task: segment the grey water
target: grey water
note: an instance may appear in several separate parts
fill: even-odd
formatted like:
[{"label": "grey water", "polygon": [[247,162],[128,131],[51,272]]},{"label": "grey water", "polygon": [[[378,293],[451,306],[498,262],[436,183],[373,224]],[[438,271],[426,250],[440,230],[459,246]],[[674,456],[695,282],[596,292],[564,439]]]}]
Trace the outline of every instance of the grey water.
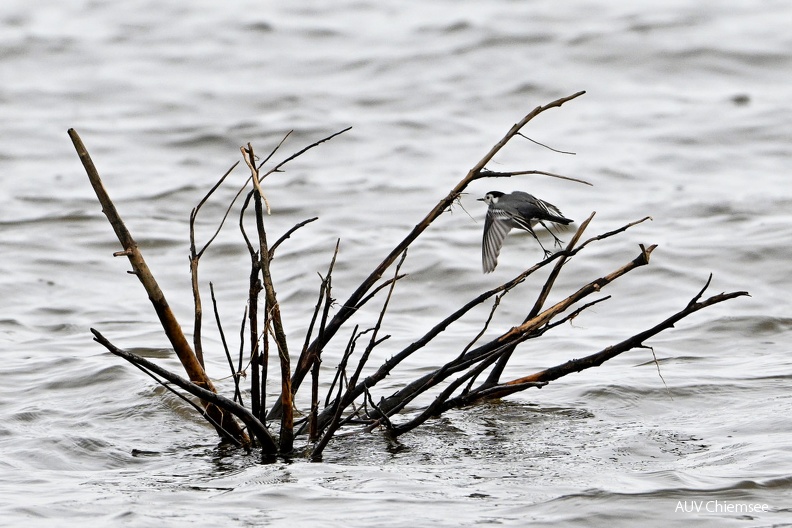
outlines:
[{"label": "grey water", "polygon": [[[7,526],[594,526],[792,526],[792,379],[790,285],[792,122],[792,4],[783,1],[555,2],[252,2],[6,2],[0,8],[0,385],[0,525]],[[480,244],[484,207],[474,200],[490,190],[525,190],[551,202],[579,223],[596,211],[586,235],[603,233],[649,215],[653,219],[585,249],[563,271],[550,303],[635,258],[641,244],[658,244],[651,261],[600,292],[614,297],[517,351],[506,374],[508,380],[591,353],[656,324],[686,305],[713,273],[709,294],[745,290],[752,295],[707,308],[607,364],[486,405],[450,412],[392,443],[379,433],[338,437],[318,464],[297,459],[262,465],[257,457],[219,443],[215,434],[187,405],[91,340],[90,329],[179,371],[142,288],[114,252],[120,250],[65,131],[79,131],[115,201],[188,334],[193,313],[187,260],[189,212],[250,142],[263,157],[291,130],[282,157],[350,125],[352,130],[308,152],[265,181],[272,237],[315,215],[320,219],[297,232],[280,249],[272,268],[292,349],[298,349],[337,239],[341,240],[334,281],[335,296],[342,299],[516,122],[537,106],[583,89],[587,94],[533,120],[523,133],[565,155],[518,137],[487,166],[492,170],[540,170],[588,180],[592,187],[536,175],[478,182],[411,247],[382,330],[393,337],[373,354],[380,363],[473,296],[511,278],[542,256],[527,236],[509,235],[494,275],[481,274]],[[246,297],[248,255],[233,218],[201,261],[201,286],[214,283],[232,350]],[[373,394],[377,399],[456,355],[481,329],[490,307],[485,305],[391,375]],[[540,273],[505,298],[486,334],[494,336],[522,320],[545,276]],[[247,174],[239,167],[201,212],[196,236],[207,241]],[[217,332],[210,319],[205,325],[208,372],[228,395],[231,387]],[[344,345],[335,345],[324,362],[328,376]],[[359,318],[360,325],[372,325],[380,304]]]}]

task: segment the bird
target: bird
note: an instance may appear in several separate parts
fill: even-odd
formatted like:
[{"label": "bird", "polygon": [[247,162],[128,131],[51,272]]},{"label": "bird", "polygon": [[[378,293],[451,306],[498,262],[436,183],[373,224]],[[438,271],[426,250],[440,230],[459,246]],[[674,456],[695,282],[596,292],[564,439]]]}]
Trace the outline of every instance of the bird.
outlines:
[{"label": "bird", "polygon": [[482,262],[484,274],[494,271],[503,241],[512,228],[518,228],[528,231],[539,244],[547,258],[551,253],[543,247],[532,227],[537,223],[541,224],[553,236],[556,245],[560,247],[561,241],[548,227],[544,222],[553,222],[563,228],[574,221],[563,216],[560,210],[554,205],[521,191],[515,191],[509,194],[498,191],[490,191],[484,197],[477,200],[488,204],[484,228],[482,244]]}]

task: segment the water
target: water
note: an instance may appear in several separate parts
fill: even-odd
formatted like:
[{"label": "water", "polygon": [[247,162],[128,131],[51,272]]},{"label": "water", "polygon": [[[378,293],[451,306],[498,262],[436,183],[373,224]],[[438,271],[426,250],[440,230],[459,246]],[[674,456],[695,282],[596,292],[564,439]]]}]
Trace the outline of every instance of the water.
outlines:
[{"label": "water", "polygon": [[[631,2],[488,2],[484,5],[352,2],[280,5],[154,2],[139,0],[122,4],[5,1],[0,9],[0,100],[4,121],[0,144],[0,348],[3,357],[0,396],[0,524],[11,526],[289,525],[356,526],[562,525],[579,526],[777,526],[791,523],[789,355],[790,164],[792,47],[788,29],[792,8],[787,2]],[[118,248],[65,132],[76,127],[181,321],[191,318],[187,260],[187,214],[249,141],[264,155],[291,129],[288,153],[352,124],[352,130],[302,157],[267,182],[273,235],[315,215],[321,217],[282,246],[273,269],[292,346],[298,348],[335,240],[342,239],[334,285],[342,298],[516,121],[536,106],[583,89],[587,95],[537,118],[524,133],[574,157],[516,140],[488,167],[493,170],[537,169],[588,179],[594,188],[537,177],[474,183],[460,208],[444,216],[413,245],[383,330],[393,336],[374,358],[381,361],[476,293],[508,279],[540,255],[526,238],[508,238],[495,275],[480,274],[479,247],[483,210],[473,199],[492,189],[533,191],[579,222],[596,210],[591,235],[648,215],[654,219],[587,250],[562,274],[555,297],[636,257],[639,243],[659,244],[650,264],[606,289],[614,298],[516,354],[507,374],[517,376],[599,350],[660,321],[686,304],[713,272],[711,292],[748,290],[752,295],[701,311],[649,342],[660,361],[665,387],[647,349],[630,352],[604,365],[492,404],[450,413],[392,443],[377,434],[338,438],[319,465],[298,460],[268,464],[217,443],[215,436],[183,403],[90,340],[90,326],[178,371],[143,291],[122,259],[111,258]],[[214,282],[228,328],[241,318],[248,262],[233,224],[222,233],[202,263],[201,280]],[[486,306],[384,382],[380,397],[453,355],[479,330]],[[540,278],[509,296],[491,326],[491,334],[520,320]],[[231,184],[203,209],[198,239],[207,239],[235,191]],[[207,321],[207,355],[212,377],[227,375],[216,332]],[[759,504],[758,513],[727,510]]]}]

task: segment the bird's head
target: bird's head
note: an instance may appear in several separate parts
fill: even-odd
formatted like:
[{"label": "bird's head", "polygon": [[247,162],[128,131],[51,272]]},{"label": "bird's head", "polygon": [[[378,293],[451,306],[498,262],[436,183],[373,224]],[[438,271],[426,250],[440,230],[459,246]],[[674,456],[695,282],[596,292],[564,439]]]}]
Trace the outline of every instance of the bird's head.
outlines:
[{"label": "bird's head", "polygon": [[489,191],[483,198],[479,198],[478,201],[482,201],[489,205],[498,202],[499,198],[505,194],[499,191]]}]

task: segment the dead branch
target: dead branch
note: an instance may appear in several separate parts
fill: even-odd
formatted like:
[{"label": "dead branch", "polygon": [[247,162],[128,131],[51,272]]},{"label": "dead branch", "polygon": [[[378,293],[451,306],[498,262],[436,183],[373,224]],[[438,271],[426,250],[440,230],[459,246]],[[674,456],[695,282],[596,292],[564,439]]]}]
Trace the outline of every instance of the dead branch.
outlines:
[{"label": "dead branch", "polygon": [[[119,348],[112,344],[98,331],[92,328],[91,332],[95,335],[95,340],[104,346],[112,353],[165,379],[204,401],[210,403],[207,407],[207,414],[214,420],[213,413],[208,412],[209,408],[213,408],[223,416],[223,411],[230,413],[241,420],[260,443],[265,454],[277,454],[277,446],[262,423],[245,408],[228,399],[209,390],[191,381],[186,380],[137,355]],[[232,420],[225,419],[219,422],[221,426],[225,423],[237,423]],[[234,437],[239,438],[235,431],[229,431]]]},{"label": "dead branch", "polygon": [[275,166],[272,170],[267,172],[264,177],[272,173],[280,170],[284,165],[300,156],[310,150],[352,129],[352,127],[350,126],[314,142],[286,158]]},{"label": "dead branch", "polygon": [[745,291],[717,294],[701,302],[696,302],[701,294],[691,300],[686,307],[654,326],[616,344],[608,347],[597,353],[578,359],[574,359],[531,375],[509,381],[498,386],[498,388],[493,387],[485,394],[472,393],[456,400],[448,402],[449,408],[472,403],[483,398],[489,399],[500,398],[522,390],[521,385],[525,383],[548,383],[567,375],[601,365],[605,362],[625,352],[635,348],[643,348],[646,340],[669,328],[673,328],[677,322],[702,309],[715,304],[739,297],[750,295]]},{"label": "dead branch", "polygon": [[215,184],[191,212],[189,222],[190,254],[190,267],[194,305],[194,326],[193,339],[195,354],[202,367],[205,368],[202,345],[202,307],[198,279],[198,266],[200,258],[215,239],[219,233],[230,211],[230,205],[214,234],[201,249],[199,252],[196,248],[195,239],[195,220],[200,209],[209,198],[220,186],[239,163],[237,160],[231,167]]},{"label": "dead branch", "polygon": [[[453,398],[449,397],[461,384],[462,380],[470,376],[477,370],[483,370],[487,363],[482,362],[478,368],[470,371],[451,384],[437,396],[434,402],[417,416],[408,422],[392,427],[390,433],[395,436],[401,435],[420,425],[433,416],[436,416],[451,409],[470,405],[483,400],[498,399],[531,388],[540,388],[554,380],[572,373],[599,366],[606,361],[622,353],[635,348],[645,348],[644,341],[666,329],[673,327],[675,323],[693,313],[710,305],[749,294],[743,291],[716,295],[700,303],[696,302],[703,292],[703,289],[685,308],[653,327],[599,352],[583,358],[569,361],[561,365],[540,372],[533,375],[520,378],[502,384],[484,385],[472,391],[466,391]],[[604,298],[588,304],[580,310],[604,300]],[[578,314],[576,313],[564,319],[570,319]]]},{"label": "dead branch", "polygon": [[224,332],[219,313],[213,285],[210,281],[210,292],[215,320],[220,336],[222,345],[225,353],[234,383],[234,401],[238,401],[242,405],[242,398],[239,386],[240,372],[234,369],[233,363]]},{"label": "dead branch", "polygon": [[350,388],[354,388],[357,384],[357,382],[373,348],[378,344],[377,337],[392,296],[396,282],[395,277],[398,277],[401,268],[407,256],[406,248],[395,270],[394,279],[390,285],[390,287],[377,321],[374,327],[369,343],[359,361],[356,369],[350,381]]},{"label": "dead branch", "polygon": [[314,217],[303,221],[297,224],[290,229],[273,244],[269,249],[269,258],[270,260],[274,259],[274,254],[277,247],[286,240],[297,230],[311,222],[318,220],[318,217]]},{"label": "dead branch", "polygon": [[[68,133],[73,143],[104,212],[123,248],[118,254],[127,256],[135,274],[143,285],[156,312],[166,335],[191,381],[213,393],[217,392],[199,360],[191,348],[180,326],[163,293],[150,270],[137,244],[118,213],[104,186],[96,168],[80,137],[74,129],[69,129]],[[208,414],[244,444],[250,441],[236,422],[227,420],[213,407],[206,406]]]},{"label": "dead branch", "polygon": [[[493,296],[505,291],[510,290],[522,282],[530,275],[561,256],[559,252],[533,266],[511,280],[478,296],[444,319],[423,336],[404,349],[387,360],[372,374],[364,380],[365,386],[372,387],[386,377],[389,373],[410,356],[426,346],[452,324],[461,318],[474,308]],[[427,381],[432,378],[435,373],[431,373],[407,385],[401,394],[411,399],[419,394]],[[358,385],[344,396],[345,400],[342,405],[346,407],[363,394],[362,385]],[[319,420],[321,428],[332,417],[332,413],[326,408],[321,414]]]},{"label": "dead branch", "polygon": [[522,175],[542,175],[579,183],[591,186],[594,186],[590,182],[580,179],[561,175],[544,171],[536,170],[512,171],[507,172],[495,171],[490,171],[485,169],[481,171],[481,177],[492,178],[512,177]]},{"label": "dead branch", "polygon": [[[320,308],[324,305],[319,330],[320,340],[326,326],[330,308],[333,302],[331,295],[332,287],[332,274],[340,246],[340,239],[338,239],[335,248],[326,276],[322,280],[319,297],[305,340],[301,355],[305,354],[310,343],[313,326],[315,322]],[[318,424],[319,400],[319,376],[322,359],[322,350],[319,350],[315,356],[315,360],[312,369],[311,404],[309,419],[309,441],[316,442],[319,438]]]},{"label": "dead branch", "polygon": [[487,360],[494,361],[498,354],[508,350],[512,346],[520,343],[527,339],[534,338],[542,335],[553,318],[584,298],[597,291],[617,278],[640,266],[647,264],[649,255],[655,246],[648,248],[641,247],[641,253],[636,258],[612,273],[591,282],[561,301],[520,325],[514,327],[497,338],[472,350],[462,357],[414,381],[387,398],[379,405],[387,412],[397,405],[403,405],[403,401],[413,399],[419,394],[443,381],[451,374],[459,370],[459,364],[468,361],[477,362]]},{"label": "dead branch", "polygon": [[263,193],[261,189],[258,169],[255,164],[255,157],[252,146],[249,142],[247,148],[242,150],[244,158],[251,170],[251,177],[255,186],[254,195],[254,203],[256,214],[256,222],[259,238],[259,264],[265,295],[268,317],[273,324],[274,334],[280,361],[282,379],[281,404],[284,410],[281,417],[281,423],[280,446],[281,452],[287,453],[292,450],[293,442],[293,394],[291,390],[291,373],[289,351],[275,290],[273,283],[270,269],[271,255],[267,241],[266,231],[264,227],[262,205]]},{"label": "dead branch", "polygon": [[569,155],[576,155],[575,152],[566,151],[557,149],[544,144],[529,137],[519,132],[518,135],[526,139],[535,144],[557,153]]}]

